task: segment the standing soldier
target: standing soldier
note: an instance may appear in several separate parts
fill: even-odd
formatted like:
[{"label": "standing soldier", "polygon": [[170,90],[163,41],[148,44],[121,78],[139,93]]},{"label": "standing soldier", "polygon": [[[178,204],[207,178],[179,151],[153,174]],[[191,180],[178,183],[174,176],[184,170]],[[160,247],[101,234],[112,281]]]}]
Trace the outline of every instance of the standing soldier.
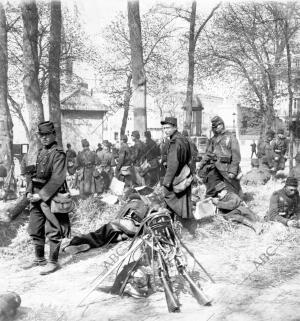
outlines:
[{"label": "standing soldier", "polygon": [[116,177],[120,180],[124,182],[125,182],[125,186],[128,187],[132,186],[132,170],[131,165],[132,167],[131,153],[128,144],[127,145],[128,138],[126,135],[122,135],[124,136],[121,136],[121,144],[119,152],[118,163],[116,167]]},{"label": "standing soldier", "polygon": [[[229,132],[225,130],[224,122],[222,118],[218,116],[214,116],[211,121],[212,125],[212,129],[214,136],[209,140],[207,148],[206,155],[210,155],[212,159],[214,159],[216,169],[222,177],[222,179],[226,185],[227,189],[234,192],[242,197],[242,190],[240,184],[240,182],[237,177],[240,171],[240,162],[241,160],[239,144],[237,139],[234,135]],[[207,189],[210,190],[212,186],[207,186]]]},{"label": "standing soldier", "polygon": [[275,173],[279,170],[284,170],[286,158],[285,157],[288,146],[288,144],[287,140],[284,135],[284,130],[280,128],[277,132],[277,138],[271,142],[271,145],[274,159],[273,164],[274,167],[272,169]]},{"label": "standing soldier", "polygon": [[95,170],[96,174],[95,176],[94,174],[95,180],[95,192],[97,193],[101,193],[109,188],[109,186],[113,176],[113,167],[116,165],[114,157],[110,150],[110,143],[106,140],[104,140],[102,144],[102,150],[97,152],[97,165]]},{"label": "standing soldier", "polygon": [[132,153],[133,171],[134,175],[133,179],[135,184],[139,186],[141,186],[145,184],[145,182],[144,178],[140,175],[139,170],[140,172],[140,167],[145,159],[145,147],[144,143],[140,140],[140,135],[139,131],[133,131],[131,137],[134,144],[131,149]]},{"label": "standing soldier", "polygon": [[76,169],[75,165],[76,159],[76,152],[72,149],[71,148],[71,144],[69,143],[67,143],[66,159],[67,163],[67,179],[66,177],[67,183],[69,188],[73,188],[75,187],[76,175]]},{"label": "standing soldier", "polygon": [[80,195],[82,198],[86,198],[92,194],[95,190],[93,173],[94,173],[96,162],[96,157],[97,157],[95,152],[90,150],[89,146],[89,142],[85,139],[81,140],[83,150],[79,152],[76,159],[77,179],[77,184],[79,185]]},{"label": "standing soldier", "polygon": [[251,159],[255,153],[256,158],[257,156],[256,148],[257,146],[254,140],[253,141],[251,145],[250,144],[251,148]]},{"label": "standing soldier", "polygon": [[160,149],[158,145],[156,143],[151,137],[151,132],[147,130],[144,134],[146,139],[145,146],[145,157],[148,163],[148,167],[145,171],[145,175],[144,176],[146,185],[151,186],[153,186],[158,182],[159,178],[159,163],[158,158],[160,155]]},{"label": "standing soldier", "polygon": [[191,190],[191,185],[179,193],[175,193],[173,184],[174,180],[178,176],[185,165],[189,165],[191,158],[191,154],[189,142],[177,130],[177,119],[173,117],[166,117],[164,121],[161,121],[165,135],[169,138],[169,142],[167,152],[167,167],[163,182],[164,190],[164,198],[168,208],[171,210],[173,218],[177,216],[183,219],[189,219],[193,218],[192,213]]},{"label": "standing soldier", "polygon": [[73,161],[76,157],[76,152],[71,148],[71,144],[69,143],[68,142],[66,146],[67,146],[66,156],[67,160],[72,159]]},{"label": "standing soldier", "polygon": [[265,140],[260,143],[258,147],[258,155],[257,155],[260,162],[260,166],[263,165],[270,169],[273,167],[273,152],[271,144],[272,139],[274,138],[274,134],[275,134],[273,130],[268,130],[266,133],[266,135]]},{"label": "standing soldier", "polygon": [[[50,203],[53,197],[59,192],[66,192],[65,188],[66,170],[66,156],[62,149],[57,145],[54,124],[49,121],[38,124],[38,131],[43,148],[39,150],[36,166],[36,173],[32,178],[30,183],[27,188],[26,195],[30,202],[29,233],[33,241],[35,252],[35,260],[23,268],[27,269],[36,266],[46,266],[39,274],[45,275],[55,271],[59,268],[58,262],[59,251],[62,238],[70,233],[70,225],[68,213],[53,214],[50,209]],[[47,262],[44,256],[45,237],[48,237],[50,248],[49,261]]]}]

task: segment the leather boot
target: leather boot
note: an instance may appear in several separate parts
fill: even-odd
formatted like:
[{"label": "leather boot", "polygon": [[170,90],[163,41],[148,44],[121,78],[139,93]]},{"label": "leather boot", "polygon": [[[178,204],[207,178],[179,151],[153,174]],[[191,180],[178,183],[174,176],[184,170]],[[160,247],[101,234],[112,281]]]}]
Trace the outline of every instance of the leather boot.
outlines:
[{"label": "leather boot", "polygon": [[58,258],[60,247],[61,243],[55,243],[50,241],[50,247],[49,260],[46,266],[40,271],[40,275],[46,275],[54,272],[59,269]]},{"label": "leather boot", "polygon": [[47,263],[47,261],[44,256],[44,245],[35,245],[34,247],[35,255],[35,259],[32,261],[27,263],[22,266],[23,269],[28,269],[39,266],[45,266]]}]

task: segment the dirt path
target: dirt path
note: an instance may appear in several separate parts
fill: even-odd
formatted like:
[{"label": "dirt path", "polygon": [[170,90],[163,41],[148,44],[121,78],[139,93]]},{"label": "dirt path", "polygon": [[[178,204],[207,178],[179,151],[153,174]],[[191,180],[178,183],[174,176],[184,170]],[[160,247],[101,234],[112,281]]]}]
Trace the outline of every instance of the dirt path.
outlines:
[{"label": "dirt path", "polygon": [[[74,258],[68,256],[62,257],[62,269],[51,275],[40,277],[38,268],[26,271],[19,269],[17,261],[3,261],[0,268],[0,289],[15,291],[22,296],[22,306],[16,319],[21,321],[90,320],[119,320],[143,320],[147,321],[162,320],[221,320],[235,321],[262,320],[300,320],[300,274],[298,270],[300,262],[300,254],[296,246],[299,242],[299,236],[296,243],[287,238],[280,242],[276,233],[267,232],[264,236],[254,236],[243,227],[233,232],[225,233],[218,238],[196,239],[186,238],[186,243],[194,251],[217,281],[216,286],[208,282],[203,283],[204,289],[213,297],[214,301],[211,307],[199,306],[195,300],[188,294],[182,294],[180,298],[181,305],[181,314],[168,314],[163,292],[158,292],[146,299],[122,298],[105,293],[97,288],[84,301],[85,307],[76,307],[80,301],[98,282],[92,282],[103,270],[105,263],[117,248],[90,251]],[[272,256],[257,268],[253,262],[259,258],[272,245]],[[112,285],[113,278],[109,278],[102,286]]]}]

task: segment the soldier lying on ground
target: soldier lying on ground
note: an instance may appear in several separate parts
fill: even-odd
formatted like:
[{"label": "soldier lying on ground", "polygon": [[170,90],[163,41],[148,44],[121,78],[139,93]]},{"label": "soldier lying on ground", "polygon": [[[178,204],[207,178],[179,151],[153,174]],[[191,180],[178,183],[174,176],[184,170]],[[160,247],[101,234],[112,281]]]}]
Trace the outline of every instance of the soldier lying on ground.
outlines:
[{"label": "soldier lying on ground", "polygon": [[219,182],[215,187],[215,192],[217,193],[217,197],[212,198],[212,203],[217,207],[218,211],[226,220],[239,223],[249,227],[254,230],[257,234],[261,234],[261,225],[259,222],[259,217],[249,209],[245,203],[241,199],[238,195],[228,190],[224,182]]},{"label": "soldier lying on ground", "polygon": [[275,221],[280,222],[285,225],[295,227],[300,227],[300,201],[298,189],[298,182],[296,178],[292,177],[288,177],[283,188],[279,190],[274,192],[271,197],[270,202],[269,210],[266,217],[267,220]]},{"label": "soldier lying on ground", "polygon": [[[86,251],[92,248],[98,248],[111,243],[116,243],[127,239],[134,236],[137,232],[142,221],[146,216],[149,210],[150,206],[148,205],[140,199],[131,199],[120,211],[116,219],[101,226],[100,228],[93,232],[73,237],[69,243],[64,249],[65,252],[69,254],[76,254],[80,252]],[[151,207],[159,207],[159,201],[154,196],[153,198],[149,196],[151,203]],[[132,197],[139,197],[138,196],[132,194]]]}]

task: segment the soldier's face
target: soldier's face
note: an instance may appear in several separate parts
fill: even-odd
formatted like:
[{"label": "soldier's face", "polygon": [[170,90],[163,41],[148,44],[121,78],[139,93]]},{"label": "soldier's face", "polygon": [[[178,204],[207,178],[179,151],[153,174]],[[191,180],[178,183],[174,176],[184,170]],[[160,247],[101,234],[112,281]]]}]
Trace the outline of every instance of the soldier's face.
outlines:
[{"label": "soldier's face", "polygon": [[287,196],[292,196],[296,193],[297,189],[297,187],[293,186],[285,186],[285,189]]},{"label": "soldier's face", "polygon": [[164,133],[166,136],[167,137],[173,136],[172,135],[177,129],[178,128],[170,124],[165,124],[164,126],[163,124],[163,129]]},{"label": "soldier's face", "polygon": [[212,127],[212,128],[213,133],[217,133],[215,134],[221,133],[224,128],[224,125],[223,124],[219,124],[215,127]]},{"label": "soldier's face", "polygon": [[43,146],[47,146],[54,142],[56,138],[56,134],[54,133],[48,133],[46,134],[39,134],[40,140]]}]

